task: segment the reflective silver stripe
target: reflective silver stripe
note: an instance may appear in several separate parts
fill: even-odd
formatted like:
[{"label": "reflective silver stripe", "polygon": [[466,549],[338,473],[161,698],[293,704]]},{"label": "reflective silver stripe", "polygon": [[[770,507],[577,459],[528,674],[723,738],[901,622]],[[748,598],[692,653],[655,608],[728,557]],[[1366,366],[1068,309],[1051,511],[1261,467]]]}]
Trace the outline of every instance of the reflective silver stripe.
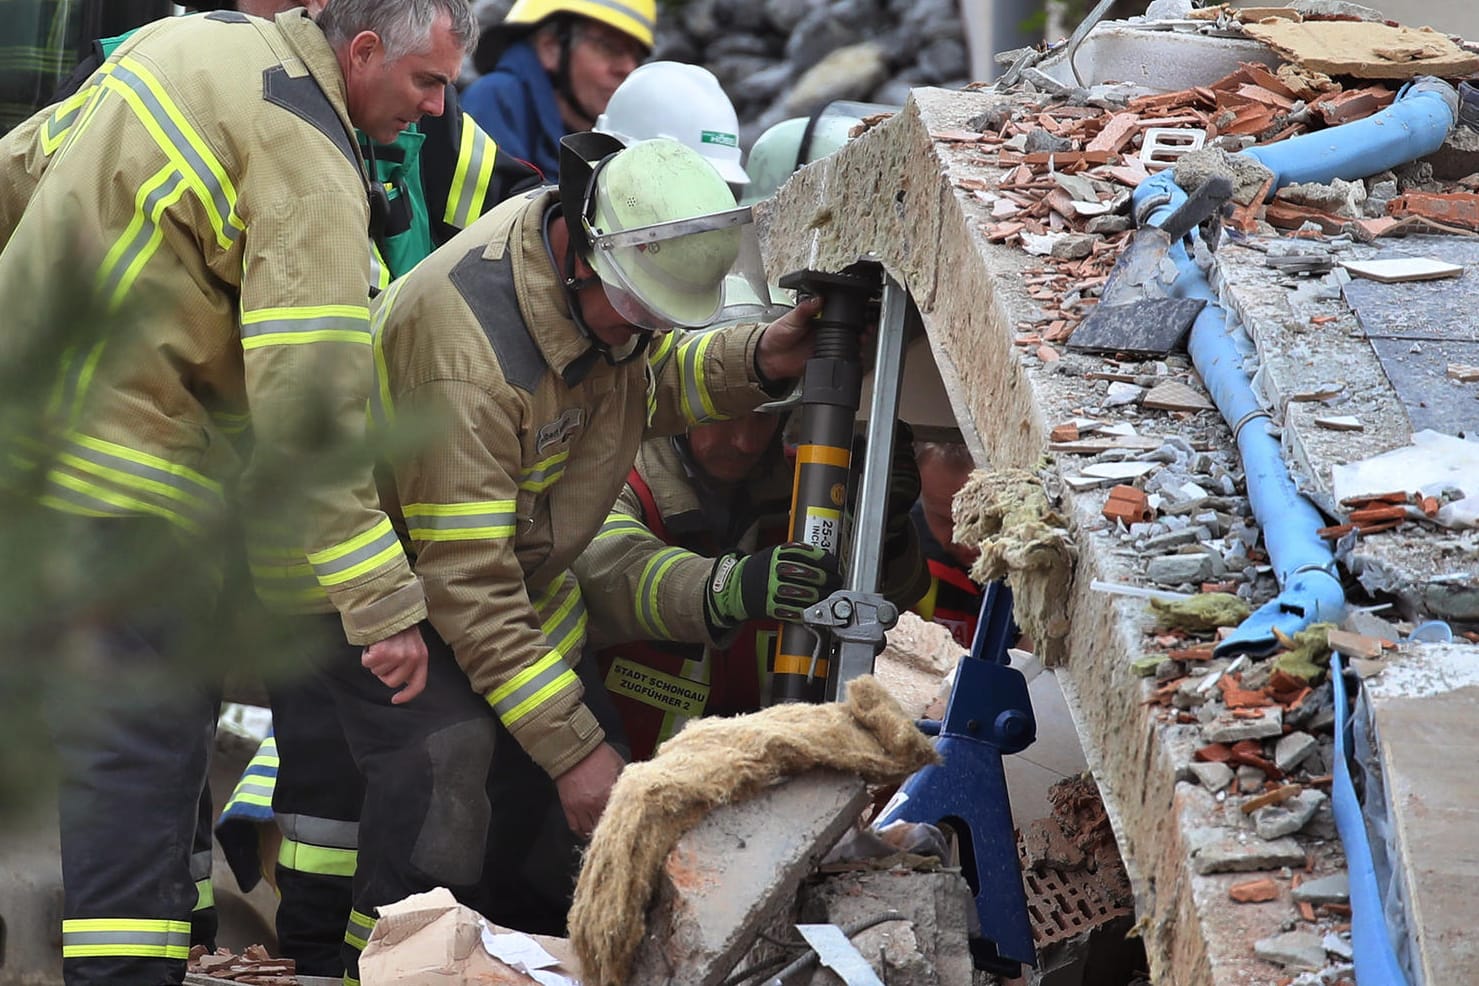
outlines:
[{"label": "reflective silver stripe", "polygon": [[279,827],[285,837],[296,842],[322,847],[351,850],[358,850],[358,822],[353,822],[305,815],[278,813],[275,817]]},{"label": "reflective silver stripe", "polygon": [[228,804],[237,802],[254,795],[270,799],[274,792],[276,786],[269,777],[265,783],[249,783],[244,779],[235,788]]},{"label": "reflective silver stripe", "polygon": [[208,879],[212,871],[212,850],[206,850],[192,854],[189,866],[192,881],[197,881]]},{"label": "reflective silver stripe", "polygon": [[[587,613],[578,582],[567,576],[570,585],[568,590],[559,595],[559,604],[547,610],[537,607],[542,623],[542,628],[551,646],[564,657],[568,656],[582,637],[587,621]],[[552,618],[559,621],[553,626],[547,625]]]},{"label": "reflective silver stripe", "polygon": [[204,187],[221,222],[218,232],[233,243],[241,234],[241,227],[234,222],[234,197],[221,183],[215,172],[177,125],[175,121],[144,79],[120,62],[112,70],[111,77],[120,81],[133,91],[143,103],[154,123],[165,135],[173,151],[181,157],[191,173]]},{"label": "reflective silver stripe", "polygon": [[[211,506],[224,503],[219,489],[177,471],[109,452],[89,442],[69,439],[62,454],[70,455],[105,468],[137,477],[144,480],[172,488],[190,501],[206,500]],[[93,476],[88,470],[82,471]]]},{"label": "reflective silver stripe", "polygon": [[183,931],[164,931],[156,932],[132,930],[104,931],[64,931],[62,937],[63,949],[76,946],[145,946],[163,949],[172,947],[188,949],[190,934],[188,928]]},{"label": "reflective silver stripe", "polygon": [[367,317],[347,315],[323,315],[318,317],[286,319],[271,319],[241,324],[241,336],[243,340],[275,335],[300,335],[317,332],[346,332],[363,335],[368,342],[371,337],[370,326]]},{"label": "reflective silver stripe", "polygon": [[662,580],[675,562],[691,553],[682,548],[672,547],[656,553],[644,566],[637,589],[638,620],[648,632],[659,639],[671,639],[671,633],[668,629],[660,611],[660,588]]},{"label": "reflective silver stripe", "polygon": [[678,345],[678,355],[683,396],[684,417],[691,423],[698,424],[709,423],[721,419],[709,411],[710,400],[703,382],[703,361],[706,350],[715,337],[712,333],[704,333],[694,338],[686,339]]},{"label": "reflective silver stripe", "polygon": [[312,562],[315,573],[321,583],[372,559],[377,555],[391,548],[399,546],[399,540],[394,530],[389,529],[360,547],[334,558],[320,562]]},{"label": "reflective silver stripe", "polygon": [[466,162],[458,162],[464,174],[459,197],[455,205],[451,225],[464,229],[474,217],[472,210],[473,204],[481,198],[480,192],[484,185],[479,179],[488,153],[491,149],[496,155],[496,146],[486,134],[471,123],[469,118],[464,118],[462,126],[474,126],[471,152]]},{"label": "reflective silver stripe", "polygon": [[[565,685],[575,685],[578,680],[571,668],[553,651],[536,666],[539,670],[511,690],[498,696],[491,703],[496,713],[509,728],[542,703],[537,700],[542,692],[550,688],[554,694],[564,690]],[[568,683],[560,680],[568,678]]]},{"label": "reflective silver stripe", "polygon": [[651,32],[655,27],[653,19],[647,16],[641,11],[618,0],[588,0],[588,2],[604,7],[623,16],[627,17],[640,24]]},{"label": "reflective silver stripe", "polygon": [[375,918],[364,914],[356,910],[351,910],[348,921],[348,924],[353,927],[368,932],[372,931],[376,921]]},{"label": "reflective silver stripe", "polygon": [[158,246],[159,217],[167,205],[182,193],[187,179],[176,168],[155,176],[162,179],[144,198],[135,211],[137,225],[131,224],[132,233],[120,250],[123,239],[110,250],[102,296],[110,304],[117,304],[121,299],[119,292],[124,278],[129,276],[140,256],[146,251]]},{"label": "reflective silver stripe", "polygon": [[406,506],[403,511],[409,534],[415,540],[454,540],[473,539],[469,537],[456,538],[443,536],[451,532],[478,533],[485,537],[512,537],[516,530],[517,514],[512,501],[508,501],[511,509],[467,513],[447,514],[445,505],[414,504]]},{"label": "reflective silver stripe", "polygon": [[564,453],[553,462],[549,462],[542,467],[532,467],[522,471],[519,484],[520,489],[533,492],[540,492],[546,490],[559,480],[568,465],[568,454]]}]

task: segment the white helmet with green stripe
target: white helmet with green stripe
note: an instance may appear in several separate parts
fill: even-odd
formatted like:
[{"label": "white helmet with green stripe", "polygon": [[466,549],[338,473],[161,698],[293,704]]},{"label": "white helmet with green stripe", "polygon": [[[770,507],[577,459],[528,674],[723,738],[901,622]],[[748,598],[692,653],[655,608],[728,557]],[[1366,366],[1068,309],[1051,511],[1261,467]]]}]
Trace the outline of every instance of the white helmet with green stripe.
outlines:
[{"label": "white helmet with green stripe", "polygon": [[681,142],[704,156],[728,183],[739,185],[750,180],[741,164],[737,112],[714,75],[700,66],[670,61],[644,63],[624,79],[612,95],[605,111],[598,117],[594,130],[617,137],[627,144],[663,136]]}]

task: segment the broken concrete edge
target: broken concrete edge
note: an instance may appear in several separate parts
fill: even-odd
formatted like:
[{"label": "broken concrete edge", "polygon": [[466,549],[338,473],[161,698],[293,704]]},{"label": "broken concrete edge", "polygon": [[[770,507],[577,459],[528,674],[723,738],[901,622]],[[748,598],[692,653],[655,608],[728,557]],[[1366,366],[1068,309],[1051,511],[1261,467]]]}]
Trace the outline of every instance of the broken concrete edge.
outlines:
[{"label": "broken concrete edge", "polygon": [[777,912],[793,904],[801,883],[857,819],[870,800],[867,786],[859,776],[830,770],[816,770],[793,776],[768,788],[754,798],[716,808],[682,836],[663,864],[655,897],[647,912],[647,930],[633,960],[629,981],[636,983],[671,981],[700,986],[719,986],[754,943],[755,935]]}]

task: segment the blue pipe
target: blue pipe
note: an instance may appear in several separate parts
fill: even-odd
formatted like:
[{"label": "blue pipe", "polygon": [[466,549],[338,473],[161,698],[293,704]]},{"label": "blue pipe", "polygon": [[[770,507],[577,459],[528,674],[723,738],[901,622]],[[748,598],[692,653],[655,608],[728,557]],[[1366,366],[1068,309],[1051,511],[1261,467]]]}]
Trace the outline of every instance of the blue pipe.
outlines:
[{"label": "blue pipe", "polygon": [[[1281,591],[1234,630],[1215,650],[1219,657],[1235,653],[1269,654],[1279,646],[1275,630],[1288,637],[1315,622],[1340,620],[1346,604],[1329,544],[1315,533],[1324,525],[1323,516],[1298,490],[1288,472],[1279,442],[1266,431],[1267,412],[1259,405],[1243,367],[1245,353],[1205,275],[1182,243],[1175,243],[1169,253],[1179,272],[1169,292],[1174,296],[1208,301],[1193,324],[1187,349],[1220,413],[1233,430],[1244,469],[1249,502],[1264,533],[1264,541]],[[1457,94],[1442,80],[1422,78],[1403,88],[1392,106],[1364,120],[1245,152],[1275,172],[1275,188],[1291,182],[1360,178],[1412,160],[1439,148],[1456,121]],[[1160,225],[1186,198],[1169,168],[1141,184],[1134,192],[1134,210],[1141,225]]]},{"label": "blue pipe", "polygon": [[1401,966],[1384,919],[1383,894],[1377,878],[1361,804],[1354,787],[1349,766],[1349,712],[1341,654],[1332,653],[1330,675],[1334,694],[1335,744],[1331,799],[1337,829],[1346,850],[1351,910],[1351,931],[1354,966],[1358,982],[1387,986],[1406,986],[1408,980]]},{"label": "blue pipe", "polygon": [[1271,144],[1253,147],[1242,153],[1259,161],[1276,175],[1268,196],[1283,185],[1308,182],[1327,183],[1336,178],[1352,180],[1392,169],[1439,151],[1457,118],[1459,101],[1457,92],[1444,81],[1423,76],[1404,86],[1391,106],[1367,118]]}]

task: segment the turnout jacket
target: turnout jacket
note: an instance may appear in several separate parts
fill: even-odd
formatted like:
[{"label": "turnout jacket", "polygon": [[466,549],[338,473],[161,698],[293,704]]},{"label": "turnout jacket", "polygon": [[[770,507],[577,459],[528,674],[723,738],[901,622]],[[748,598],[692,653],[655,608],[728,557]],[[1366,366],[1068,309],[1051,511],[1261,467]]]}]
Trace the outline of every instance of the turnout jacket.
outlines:
[{"label": "turnout jacket", "polygon": [[472,224],[377,298],[374,325],[377,380],[371,403],[372,416],[386,424],[414,415],[435,435],[428,445],[393,465],[393,488],[382,497],[402,523],[427,592],[432,626],[451,646],[473,689],[485,697],[512,735],[551,776],[560,776],[604,740],[573,668],[581,658],[587,620],[581,591],[569,567],[607,518],[645,433],[669,433],[747,411],[766,398],[755,371],[755,351],[763,326],[751,324],[689,336],[668,332],[656,340],[646,358],[613,367],[595,354],[570,317],[561,279],[545,246],[544,223],[558,193],[548,187],[505,202]]},{"label": "turnout jacket", "polygon": [[[93,516],[154,516],[193,534],[212,526],[222,510],[225,484],[240,477],[242,501],[253,508],[285,499],[276,487],[329,448],[361,439],[371,371],[367,189],[336,58],[316,25],[297,11],[268,22],[224,11],[154,22],[130,37],[76,94],[26,124],[33,137],[25,161],[49,155],[0,261],[0,293],[14,327],[0,342],[10,356],[48,326],[60,272],[80,271],[78,285],[92,283],[108,311],[147,305],[148,317],[128,320],[127,332],[101,328],[64,358],[51,410],[63,444],[49,456],[42,502],[60,511]],[[368,644],[424,618],[424,598],[366,471],[363,476],[305,481],[271,521],[290,535],[313,578],[341,613],[349,641]],[[256,440],[245,469],[227,433],[249,413]]]},{"label": "turnout jacket", "polygon": [[750,621],[716,640],[704,616],[704,590],[716,556],[731,549],[749,552],[785,541],[793,471],[778,439],[747,480],[728,489],[713,489],[691,470],[669,437],[645,440],[625,486],[602,527],[575,566],[589,610],[592,642],[605,648],[598,655],[607,689],[620,713],[635,758],[644,760],[694,716],[747,713],[759,709],[778,624],[769,620]]}]

